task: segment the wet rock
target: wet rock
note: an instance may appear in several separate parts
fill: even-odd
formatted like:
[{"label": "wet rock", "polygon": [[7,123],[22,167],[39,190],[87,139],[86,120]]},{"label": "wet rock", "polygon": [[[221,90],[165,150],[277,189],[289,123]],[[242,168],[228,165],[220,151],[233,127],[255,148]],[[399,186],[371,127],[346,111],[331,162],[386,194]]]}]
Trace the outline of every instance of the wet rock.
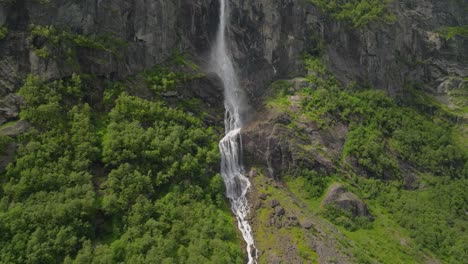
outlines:
[{"label": "wet rock", "polygon": [[273,199],[270,201],[270,205],[273,209],[274,208],[280,205],[279,201],[275,199]]},{"label": "wet rock", "polygon": [[259,199],[264,200],[268,199],[267,198],[267,194],[263,193],[262,192],[259,196]]},{"label": "wet rock", "polygon": [[346,187],[345,187],[339,183],[334,183],[330,188],[326,196],[322,202],[322,206],[335,205],[347,211],[351,212],[353,216],[370,216],[367,205],[353,193],[348,191]]},{"label": "wet rock", "polygon": [[[207,105],[214,108],[223,108],[223,96],[222,83],[218,76],[211,74],[201,77],[195,78],[191,80],[186,81],[182,87],[178,90],[178,94],[186,98],[191,98],[195,97],[199,98]],[[176,100],[179,98],[175,98]]]}]

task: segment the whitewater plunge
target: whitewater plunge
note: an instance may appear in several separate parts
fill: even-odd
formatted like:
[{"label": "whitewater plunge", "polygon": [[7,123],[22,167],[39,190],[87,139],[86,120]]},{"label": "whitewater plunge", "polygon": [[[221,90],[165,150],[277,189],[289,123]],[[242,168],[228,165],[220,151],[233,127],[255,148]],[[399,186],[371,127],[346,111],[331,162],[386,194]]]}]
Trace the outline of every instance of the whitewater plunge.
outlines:
[{"label": "whitewater plunge", "polygon": [[226,134],[224,138],[220,141],[219,146],[221,153],[221,174],[224,180],[226,188],[226,195],[230,201],[232,210],[237,219],[239,228],[247,245],[248,260],[248,264],[256,263],[257,254],[257,250],[254,245],[252,230],[247,218],[249,213],[249,207],[246,195],[250,187],[250,183],[245,174],[242,164],[242,145],[240,132],[243,124],[243,117],[242,113],[246,111],[247,107],[246,99],[243,92],[240,88],[231,57],[226,44],[226,26],[229,20],[229,8],[227,0],[220,0],[220,21],[215,44],[211,53],[210,65],[213,72],[217,73],[224,85],[225,109],[225,128]]}]

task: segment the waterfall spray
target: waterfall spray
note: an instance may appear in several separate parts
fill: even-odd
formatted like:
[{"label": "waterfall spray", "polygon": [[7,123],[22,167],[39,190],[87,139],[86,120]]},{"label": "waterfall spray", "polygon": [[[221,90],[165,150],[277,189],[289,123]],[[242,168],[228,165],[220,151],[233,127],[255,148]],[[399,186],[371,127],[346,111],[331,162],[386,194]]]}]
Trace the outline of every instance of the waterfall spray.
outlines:
[{"label": "waterfall spray", "polygon": [[254,245],[252,230],[247,218],[249,213],[249,206],[246,197],[247,192],[250,187],[250,182],[246,176],[242,165],[241,130],[243,123],[242,114],[247,108],[246,98],[243,92],[240,88],[231,57],[226,44],[226,25],[229,20],[229,8],[227,0],[220,0],[220,21],[215,45],[211,53],[211,59],[210,64],[213,71],[218,74],[224,85],[225,109],[225,137],[220,141],[219,146],[221,153],[221,174],[224,180],[226,188],[226,196],[230,200],[232,210],[237,219],[239,229],[242,233],[244,239],[247,245],[248,260],[248,264],[256,264],[257,250]]}]

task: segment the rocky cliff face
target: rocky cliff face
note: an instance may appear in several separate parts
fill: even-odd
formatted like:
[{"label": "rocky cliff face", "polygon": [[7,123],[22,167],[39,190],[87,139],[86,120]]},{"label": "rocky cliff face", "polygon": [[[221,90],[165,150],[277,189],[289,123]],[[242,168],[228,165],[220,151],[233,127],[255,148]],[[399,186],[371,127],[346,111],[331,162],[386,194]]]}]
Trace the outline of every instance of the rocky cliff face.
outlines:
[{"label": "rocky cliff face", "polygon": [[244,75],[245,85],[252,95],[257,95],[262,92],[262,88],[272,79],[292,77],[301,73],[301,57],[304,52],[315,54],[322,47],[328,56],[329,64],[334,70],[340,80],[347,83],[353,80],[369,83],[377,88],[386,90],[392,94],[402,91],[404,83],[422,83],[428,91],[436,92],[438,86],[446,80],[447,76],[467,76],[468,72],[466,68],[468,50],[468,41],[462,37],[447,41],[436,32],[443,26],[455,26],[467,24],[466,10],[459,2],[422,0],[394,1],[389,7],[389,11],[395,14],[398,19],[392,24],[378,23],[359,29],[354,29],[346,22],[339,22],[322,13],[314,6],[303,1],[287,0],[275,1],[257,0],[232,1],[235,8],[233,12],[233,41],[235,54]]},{"label": "rocky cliff face", "polygon": [[[296,76],[303,73],[301,60],[303,52],[318,53],[320,48],[325,49],[329,64],[344,83],[356,80],[369,83],[380,89],[385,89],[394,94],[400,91],[406,82],[424,83],[427,88],[433,91],[450,76],[460,77],[468,75],[465,65],[468,60],[468,40],[461,38],[447,41],[435,32],[441,27],[466,24],[468,19],[457,1],[412,0],[393,2],[389,10],[397,15],[396,23],[390,24],[380,23],[360,29],[352,29],[348,23],[335,21],[310,3],[294,0],[243,0],[231,2],[231,27],[232,49],[245,86],[254,102],[272,80]],[[124,1],[81,1],[59,0],[43,3],[33,0],[18,0],[11,4],[0,4],[0,24],[6,25],[10,32],[4,40],[0,41],[0,95],[4,96],[17,88],[26,74],[35,73],[50,79],[57,79],[77,71],[112,78],[122,78],[161,62],[174,51],[185,51],[194,55],[201,62],[210,46],[217,24],[217,1],[210,0],[146,1],[142,0]],[[40,58],[31,51],[37,43],[29,37],[28,28],[30,24],[51,25],[85,35],[111,34],[128,43],[122,56],[116,57],[106,53],[87,49],[80,49],[79,68],[67,66],[57,60]]]},{"label": "rocky cliff face", "polygon": [[[194,54],[204,54],[210,46],[209,42],[216,30],[217,16],[213,10],[217,10],[215,1],[204,0],[196,1],[183,0],[177,1],[147,1],[143,0],[125,1],[74,1],[60,0],[43,3],[37,1],[19,0],[12,4],[0,4],[0,24],[5,25],[9,31],[7,37],[0,42],[0,94],[4,95],[15,90],[27,74],[31,73],[40,75],[48,79],[55,79],[71,75],[72,72],[86,73],[111,78],[120,79],[160,63],[173,52],[188,52]],[[30,37],[28,27],[33,24],[38,25],[50,25],[84,35],[102,35],[109,34],[127,43],[126,48],[120,56],[113,56],[107,52],[82,48],[78,50],[79,54],[78,68],[63,63],[63,57],[56,60],[40,58],[32,50],[38,47],[39,43]]]}]

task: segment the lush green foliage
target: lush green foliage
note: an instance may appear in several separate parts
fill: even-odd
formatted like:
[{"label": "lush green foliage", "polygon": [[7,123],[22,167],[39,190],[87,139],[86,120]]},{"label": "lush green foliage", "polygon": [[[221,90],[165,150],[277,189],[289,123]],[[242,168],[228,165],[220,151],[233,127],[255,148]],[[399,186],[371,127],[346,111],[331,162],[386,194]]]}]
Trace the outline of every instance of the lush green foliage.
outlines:
[{"label": "lush green foliage", "polygon": [[334,78],[321,65],[318,59],[308,59],[307,64],[311,73],[308,78],[316,88],[302,91],[304,114],[310,118],[317,121],[321,126],[330,126],[337,122],[348,123],[350,129],[343,153],[344,158],[351,156],[355,158],[359,165],[375,176],[381,178],[388,178],[394,176],[399,176],[399,160],[408,161],[421,169],[430,171],[440,175],[449,175],[453,177],[460,177],[468,174],[468,168],[466,163],[467,157],[461,148],[455,144],[450,132],[452,128],[450,122],[438,115],[432,116],[403,105],[399,105],[382,91],[370,89],[360,89],[353,87],[342,89]]},{"label": "lush green foliage", "polygon": [[369,229],[372,228],[372,222],[370,218],[362,216],[353,216],[352,213],[337,206],[332,204],[333,205],[326,206],[321,213],[324,217],[328,219],[332,222],[337,225],[342,226],[348,230],[353,231],[363,228]]},{"label": "lush green foliage", "polygon": [[6,153],[4,153],[6,149],[8,144],[12,142],[13,142],[13,140],[12,138],[8,136],[0,135],[0,155]]},{"label": "lush green foliage", "polygon": [[66,59],[70,64],[76,59],[77,53],[77,48],[97,50],[108,52],[114,55],[119,55],[119,51],[126,47],[126,42],[111,35],[100,35],[88,36],[77,34],[64,30],[59,29],[51,25],[48,26],[32,25],[30,27],[30,32],[31,38],[37,42],[42,42],[34,50],[37,56],[44,58],[55,58]]},{"label": "lush green foliage", "polygon": [[304,198],[311,199],[317,198],[323,195],[324,192],[327,188],[330,181],[331,177],[325,173],[307,169],[303,169],[298,175],[303,179],[302,185],[302,189],[304,193]]},{"label": "lush green foliage", "polygon": [[0,26],[0,40],[4,39],[7,36],[8,32],[8,28],[5,26]]},{"label": "lush green foliage", "polygon": [[339,20],[343,20],[351,22],[353,27],[358,28],[365,26],[372,22],[377,21],[393,22],[395,20],[395,16],[387,13],[386,6],[393,0],[310,0],[311,2],[320,7],[334,18]]},{"label": "lush green foliage", "polygon": [[224,186],[218,171],[219,159],[217,144],[218,138],[213,129],[205,127],[200,118],[166,105],[163,100],[149,101],[126,94],[124,84],[109,85],[111,92],[106,96],[111,112],[96,113],[93,106],[84,101],[91,88],[84,79],[74,76],[66,80],[45,83],[31,75],[19,92],[25,99],[27,106],[21,113],[21,118],[30,122],[33,128],[19,139],[21,146],[14,163],[9,165],[5,174],[0,175],[0,234],[0,263],[106,263],[242,263],[243,257],[233,220],[223,198]]},{"label": "lush green foliage", "polygon": [[427,248],[450,263],[461,263],[466,259],[468,240],[467,232],[468,228],[468,220],[466,214],[466,205],[468,202],[468,194],[466,191],[468,187],[468,181],[466,178],[462,179],[455,179],[448,177],[432,177],[427,175],[423,177],[425,188],[420,190],[412,191],[403,190],[397,183],[388,183],[372,179],[364,179],[356,176],[354,185],[359,187],[355,190],[372,200],[377,202],[377,206],[384,208],[399,224],[409,230],[410,234],[415,240],[416,244],[421,248]]},{"label": "lush green foliage", "polygon": [[468,25],[463,25],[465,26],[451,27],[444,27],[439,30],[446,40],[448,40],[452,39],[457,36],[461,37],[468,38]]},{"label": "lush green foliage", "polygon": [[146,73],[146,80],[149,84],[151,89],[158,94],[172,90],[176,89],[177,82],[181,78],[174,72],[166,68],[158,67]]}]

